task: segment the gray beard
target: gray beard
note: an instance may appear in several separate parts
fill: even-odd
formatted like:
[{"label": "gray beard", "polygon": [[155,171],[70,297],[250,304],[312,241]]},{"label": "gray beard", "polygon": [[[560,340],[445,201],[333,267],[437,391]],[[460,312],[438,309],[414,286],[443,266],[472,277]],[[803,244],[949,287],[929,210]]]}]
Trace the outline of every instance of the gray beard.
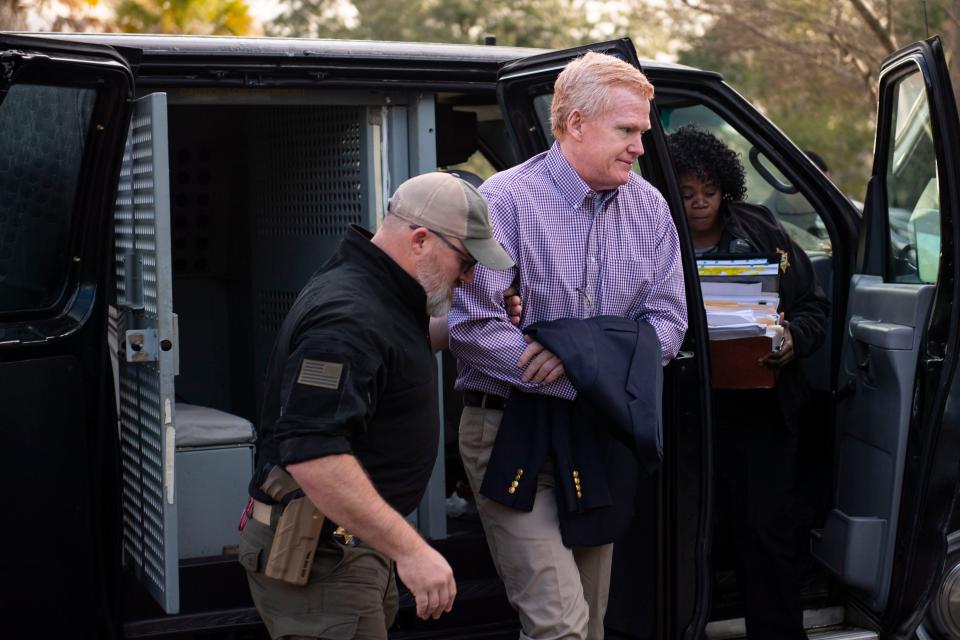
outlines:
[{"label": "gray beard", "polygon": [[426,304],[426,312],[432,317],[444,317],[452,306],[453,287],[444,281],[439,269],[437,269],[435,261],[429,260],[416,265],[417,279],[425,291],[427,297]]}]

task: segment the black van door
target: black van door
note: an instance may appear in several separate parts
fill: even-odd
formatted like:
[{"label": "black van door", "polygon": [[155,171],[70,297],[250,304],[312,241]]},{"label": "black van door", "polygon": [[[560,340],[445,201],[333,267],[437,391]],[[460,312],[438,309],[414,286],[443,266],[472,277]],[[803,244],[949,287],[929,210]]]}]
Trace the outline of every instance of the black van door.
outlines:
[{"label": "black van door", "polygon": [[117,635],[116,602],[119,568],[118,455],[112,379],[105,342],[108,280],[112,256],[109,241],[118,170],[129,120],[134,78],[126,61],[111,48],[46,41],[38,38],[0,35],[0,407],[2,494],[8,509],[3,525],[0,581],[3,585],[2,627],[38,637],[107,638]]},{"label": "black van door", "polygon": [[[957,217],[960,212],[960,126],[940,39],[932,38],[896,52],[882,63],[875,157],[867,195],[855,273],[851,282],[836,394],[836,471],[833,507],[822,530],[813,532],[812,553],[846,586],[847,600],[889,638],[911,636],[943,580],[948,593],[945,610],[949,615],[948,536],[957,526],[949,520],[957,486],[960,451],[960,422],[955,414],[960,392],[955,374],[960,313],[958,308]],[[935,605],[925,625],[940,625],[939,635],[958,636],[957,624],[937,615]]]},{"label": "black van door", "polygon": [[[646,637],[654,633],[663,638],[700,637],[709,607],[709,487],[711,451],[710,441],[708,365],[703,345],[708,345],[699,286],[686,286],[687,304],[690,322],[684,344],[676,359],[665,369],[663,408],[664,461],[649,491],[641,491],[645,507],[624,542],[616,545],[609,606],[605,623],[610,631]],[[622,39],[529,57],[506,64],[498,74],[497,96],[510,133],[522,160],[548,149],[553,141],[549,120],[554,81],[568,61],[591,50],[615,56],[641,68],[631,40]],[[667,201],[681,239],[685,282],[697,283],[695,259],[689,243],[684,210],[669,162],[661,122],[652,104],[651,129],[644,140],[645,154],[638,160],[641,175],[661,191]]]}]

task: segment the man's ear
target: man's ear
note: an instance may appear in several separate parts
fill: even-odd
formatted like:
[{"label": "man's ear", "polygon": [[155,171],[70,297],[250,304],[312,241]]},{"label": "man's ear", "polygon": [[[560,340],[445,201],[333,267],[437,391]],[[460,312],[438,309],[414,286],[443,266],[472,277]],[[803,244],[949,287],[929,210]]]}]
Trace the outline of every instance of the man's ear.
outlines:
[{"label": "man's ear", "polygon": [[426,239],[430,232],[424,227],[418,227],[411,232],[410,239],[410,243],[411,251],[414,256],[420,257],[426,253]]},{"label": "man's ear", "polygon": [[583,130],[584,118],[582,112],[578,109],[573,109],[567,113],[565,121],[567,134],[578,141],[583,141]]}]

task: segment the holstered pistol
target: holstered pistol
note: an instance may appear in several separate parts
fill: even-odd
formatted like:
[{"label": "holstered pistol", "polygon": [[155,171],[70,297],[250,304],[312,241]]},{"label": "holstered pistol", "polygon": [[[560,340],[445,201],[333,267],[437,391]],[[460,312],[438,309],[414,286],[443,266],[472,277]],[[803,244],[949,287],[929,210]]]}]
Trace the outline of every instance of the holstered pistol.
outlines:
[{"label": "holstered pistol", "polygon": [[[277,523],[271,548],[264,571],[266,576],[299,586],[305,585],[308,580],[324,519],[323,515],[305,495],[290,501],[285,505]],[[261,488],[276,501],[282,502],[283,498],[300,488],[294,479],[279,466],[275,466],[270,471]]]}]

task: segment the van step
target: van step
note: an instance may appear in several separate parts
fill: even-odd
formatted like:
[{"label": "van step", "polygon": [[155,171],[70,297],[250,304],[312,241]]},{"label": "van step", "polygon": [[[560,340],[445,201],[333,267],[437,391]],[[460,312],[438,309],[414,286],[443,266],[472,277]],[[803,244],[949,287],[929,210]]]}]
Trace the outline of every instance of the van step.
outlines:
[{"label": "van step", "polygon": [[[808,640],[877,640],[878,636],[876,632],[868,630],[842,625],[816,629],[807,629],[807,636]],[[737,635],[718,635],[715,630],[708,626],[706,637],[712,640],[745,640],[747,637],[742,629]],[[734,621],[722,621],[725,622],[736,622]]]},{"label": "van step", "polygon": [[878,636],[876,632],[863,629],[859,629],[851,627],[827,629],[807,633],[809,640],[877,640]]},{"label": "van step", "polygon": [[[803,622],[809,640],[876,640],[878,636],[875,632],[851,626],[844,624],[844,607],[826,607],[819,609],[808,609],[803,612]],[[712,640],[742,640],[746,638],[745,622],[743,618],[709,622],[706,627],[706,637]]]}]

